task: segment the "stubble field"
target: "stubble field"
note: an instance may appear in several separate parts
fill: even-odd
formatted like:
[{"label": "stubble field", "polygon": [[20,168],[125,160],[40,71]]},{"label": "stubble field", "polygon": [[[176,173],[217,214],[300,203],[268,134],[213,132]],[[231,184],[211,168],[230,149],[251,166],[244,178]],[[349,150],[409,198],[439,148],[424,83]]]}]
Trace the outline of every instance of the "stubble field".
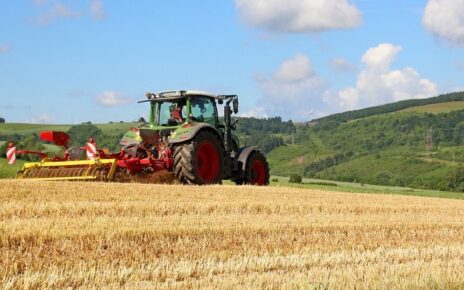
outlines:
[{"label": "stubble field", "polygon": [[62,183],[3,180],[0,184],[0,288],[64,288],[68,287],[125,288],[258,288],[279,289],[284,288],[327,289],[370,288],[388,289],[395,288],[464,288],[464,201],[460,200],[384,195],[346,193],[279,187],[264,188],[227,186],[195,187],[130,184]]}]

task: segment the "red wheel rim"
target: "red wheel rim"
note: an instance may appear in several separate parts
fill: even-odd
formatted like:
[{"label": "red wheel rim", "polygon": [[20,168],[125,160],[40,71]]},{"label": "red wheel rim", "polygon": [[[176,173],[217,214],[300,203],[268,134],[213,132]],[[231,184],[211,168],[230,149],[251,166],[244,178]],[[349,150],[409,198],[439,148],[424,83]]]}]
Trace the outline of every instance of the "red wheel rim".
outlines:
[{"label": "red wheel rim", "polygon": [[220,160],[219,153],[215,145],[211,142],[205,141],[198,146],[197,151],[197,156],[196,163],[198,176],[206,183],[212,183],[216,181],[219,174],[220,166]]},{"label": "red wheel rim", "polygon": [[250,183],[254,185],[265,185],[266,181],[266,168],[263,161],[259,159],[254,159],[251,168],[251,179]]}]

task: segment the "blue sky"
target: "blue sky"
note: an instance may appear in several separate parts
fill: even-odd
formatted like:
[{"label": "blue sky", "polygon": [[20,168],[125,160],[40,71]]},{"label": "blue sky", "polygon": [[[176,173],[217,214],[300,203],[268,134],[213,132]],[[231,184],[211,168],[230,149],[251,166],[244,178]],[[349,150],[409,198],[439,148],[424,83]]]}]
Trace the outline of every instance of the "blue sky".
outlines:
[{"label": "blue sky", "polygon": [[337,112],[411,98],[422,98],[464,89],[464,0],[391,1],[305,0],[229,0],[170,1],[48,0],[24,0],[20,1],[3,1],[0,5],[0,116],[11,122],[75,123],[86,121],[101,122],[137,119],[147,113],[146,105],[135,103],[143,98],[144,92],[177,89],[199,89],[221,94],[239,94],[242,115],[262,117],[277,115],[302,121]]}]

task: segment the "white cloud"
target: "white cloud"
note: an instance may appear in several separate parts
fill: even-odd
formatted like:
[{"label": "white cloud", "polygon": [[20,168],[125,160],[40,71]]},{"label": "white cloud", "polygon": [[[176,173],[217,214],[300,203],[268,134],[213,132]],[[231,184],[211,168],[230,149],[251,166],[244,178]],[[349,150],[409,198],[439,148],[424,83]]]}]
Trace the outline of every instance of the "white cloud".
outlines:
[{"label": "white cloud", "polygon": [[261,77],[257,79],[262,95],[255,109],[245,113],[248,116],[280,116],[286,119],[290,119],[298,121],[306,121],[315,115],[319,115],[322,108],[326,106],[322,97],[328,92],[328,83],[318,75],[313,69],[309,59],[306,55],[298,54],[297,55],[283,62],[278,70],[269,77]]},{"label": "white cloud", "polygon": [[301,82],[311,77],[314,73],[311,66],[309,58],[302,54],[297,54],[294,58],[286,60],[282,63],[280,68],[275,74],[275,79],[282,82]]},{"label": "white cloud", "polygon": [[285,33],[307,33],[318,32],[336,29],[344,29],[356,27],[360,25],[362,21],[362,15],[355,5],[351,4],[346,0],[235,0],[236,6],[243,20],[249,25],[264,28],[274,32]]},{"label": "white cloud", "polygon": [[95,20],[99,20],[104,19],[107,17],[102,0],[89,0],[87,8],[82,7],[78,1],[63,0],[59,1],[33,0],[34,3],[41,12],[34,20],[37,25],[42,26],[48,25],[55,22],[68,19],[75,19],[85,17],[90,17]]},{"label": "white cloud", "polygon": [[333,70],[339,72],[354,72],[358,69],[356,65],[352,64],[345,59],[343,58],[336,58],[332,60],[330,64],[331,64]]},{"label": "white cloud", "polygon": [[7,44],[0,44],[0,54],[3,54],[9,52],[11,50],[11,46]]},{"label": "white cloud", "polygon": [[38,6],[40,6],[45,4],[49,1],[47,0],[33,0],[33,3]]},{"label": "white cloud", "polygon": [[47,10],[39,15],[36,20],[36,24],[43,26],[50,24],[57,21],[72,18],[79,18],[84,15],[80,12],[72,9],[66,5],[60,2],[56,2]]},{"label": "white cloud", "polygon": [[102,1],[100,0],[91,0],[90,7],[90,12],[92,16],[93,19],[105,19],[107,16],[104,10],[104,6]]},{"label": "white cloud", "polygon": [[347,110],[352,110],[356,109],[359,103],[359,93],[357,89],[351,87],[343,89],[339,92],[339,96],[340,104],[343,107]]},{"label": "white cloud", "polygon": [[41,115],[33,117],[30,121],[31,123],[40,124],[50,124],[54,122],[55,118],[52,116],[48,114],[41,114]]},{"label": "white cloud", "polygon": [[428,30],[437,36],[453,43],[464,45],[464,0],[429,0],[426,6],[423,17],[423,23]]},{"label": "white cloud", "polygon": [[265,110],[265,108],[260,106],[257,106],[244,112],[240,112],[239,115],[241,117],[245,117],[250,118],[248,117],[263,118],[267,118],[269,117]]},{"label": "white cloud", "polygon": [[431,97],[438,94],[437,84],[427,79],[421,78],[420,74],[414,69],[410,67],[406,67],[398,70],[392,70],[391,66],[402,47],[385,43],[369,49],[362,57],[362,61],[365,66],[363,70],[359,73],[356,85],[340,90],[336,99],[341,108],[350,110],[362,107],[373,106],[386,103],[408,99],[415,99]]},{"label": "white cloud", "polygon": [[114,91],[110,91],[108,90],[103,92],[103,93],[96,97],[97,102],[102,105],[108,107],[112,107],[122,105],[124,105],[132,102],[132,99],[120,93]]},{"label": "white cloud", "polygon": [[398,54],[402,49],[400,46],[396,46],[387,43],[383,43],[375,47],[368,49],[366,53],[362,56],[362,62],[371,69],[380,70],[387,70]]},{"label": "white cloud", "polygon": [[[437,84],[430,80],[422,77],[413,67],[391,68],[402,48],[392,44],[384,43],[367,50],[362,57],[361,62],[362,68],[358,75],[355,85],[338,90],[333,89],[327,81],[317,74],[312,66],[309,58],[303,54],[298,54],[291,58],[284,61],[276,71],[268,76],[260,76],[257,80],[261,93],[261,98],[257,101],[256,107],[244,112],[240,116],[258,117],[280,116],[284,119],[291,119],[295,121],[305,121],[344,110],[352,110],[408,99],[414,99],[432,97],[438,94]],[[350,64],[350,68],[356,66],[344,61],[340,61],[343,65]]]}]

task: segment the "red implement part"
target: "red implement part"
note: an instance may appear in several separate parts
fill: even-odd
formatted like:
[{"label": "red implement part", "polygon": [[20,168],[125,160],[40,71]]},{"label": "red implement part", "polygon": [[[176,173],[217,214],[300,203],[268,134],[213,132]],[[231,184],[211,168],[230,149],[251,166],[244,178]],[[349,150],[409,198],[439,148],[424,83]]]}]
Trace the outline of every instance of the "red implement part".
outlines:
[{"label": "red implement part", "polygon": [[161,159],[155,160],[151,160],[147,158],[143,159],[141,159],[134,157],[136,158],[123,159],[117,160],[117,166],[120,168],[126,168],[132,173],[138,173],[142,171],[146,168],[151,168],[155,172],[170,169],[166,167],[166,161]]},{"label": "red implement part", "polygon": [[70,137],[67,133],[59,131],[44,131],[40,133],[40,139],[45,140],[43,141],[51,142],[58,146],[62,146],[66,148],[68,147],[68,142],[70,138]]}]

